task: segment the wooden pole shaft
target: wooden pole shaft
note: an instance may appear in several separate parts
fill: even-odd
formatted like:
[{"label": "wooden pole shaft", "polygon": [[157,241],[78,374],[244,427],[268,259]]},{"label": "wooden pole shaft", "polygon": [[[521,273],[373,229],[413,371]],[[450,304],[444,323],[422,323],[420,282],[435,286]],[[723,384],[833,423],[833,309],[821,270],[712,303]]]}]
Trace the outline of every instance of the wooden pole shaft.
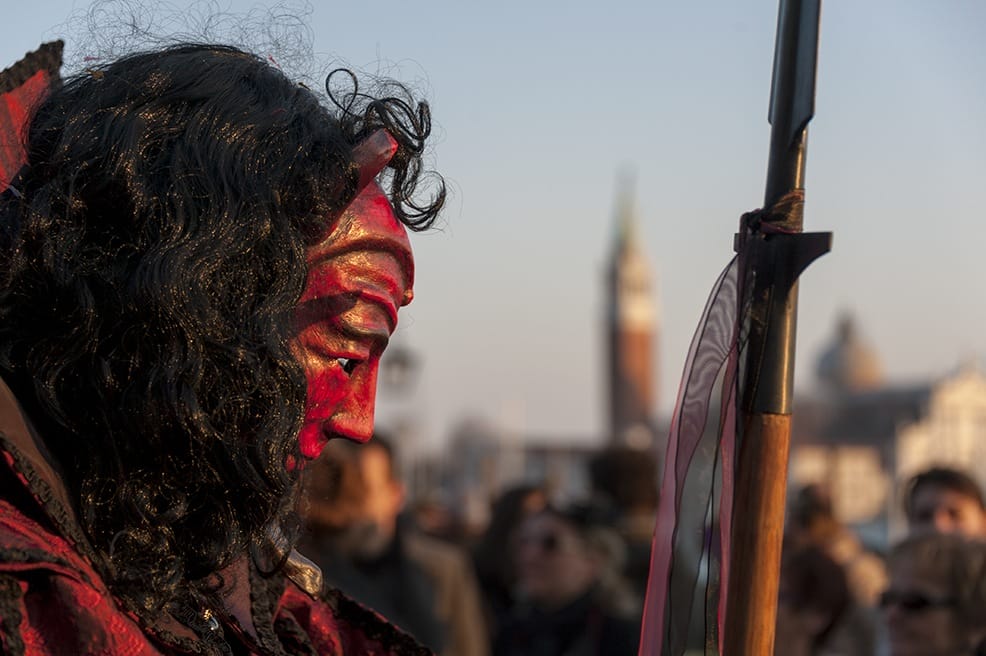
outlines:
[{"label": "wooden pole shaft", "polygon": [[772,656],[773,650],[780,563],[783,535],[787,469],[790,439],[791,415],[773,414],[756,414],[748,419],[738,459],[734,494],[733,521],[725,622],[722,649],[723,656]]}]

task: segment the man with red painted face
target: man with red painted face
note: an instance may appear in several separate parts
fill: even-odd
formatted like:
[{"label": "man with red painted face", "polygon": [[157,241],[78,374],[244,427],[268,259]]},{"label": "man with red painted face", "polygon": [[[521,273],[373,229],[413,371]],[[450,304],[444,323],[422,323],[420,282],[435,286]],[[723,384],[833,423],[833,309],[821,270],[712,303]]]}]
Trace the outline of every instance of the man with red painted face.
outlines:
[{"label": "man with red painted face", "polygon": [[[413,260],[407,233],[395,216],[389,201],[375,181],[370,181],[353,202],[335,229],[307,251],[308,279],[297,310],[297,335],[293,343],[295,355],[304,367],[308,381],[308,396],[304,422],[299,439],[302,456],[311,459],[317,458],[328,439],[338,436],[365,443],[372,436],[375,392],[380,357],[396,325],[399,308],[410,303],[413,297]],[[384,132],[380,132],[365,143],[366,149],[379,158],[379,163],[367,162],[365,167],[372,171],[390,159],[397,144]]]},{"label": "man with red painted face", "polygon": [[360,92],[329,95],[334,108],[260,58],[232,47],[191,44],[131,55],[70,78],[23,109],[18,143],[0,162],[0,287],[0,654],[427,654],[407,635],[320,582],[319,571],[291,548],[298,529],[293,511],[299,470],[333,437],[365,442],[371,433],[378,362],[402,307],[412,300],[413,262],[406,230],[430,226],[444,200],[444,187],[425,201],[415,201],[422,149],[430,130],[429,110],[392,85],[381,99]]}]

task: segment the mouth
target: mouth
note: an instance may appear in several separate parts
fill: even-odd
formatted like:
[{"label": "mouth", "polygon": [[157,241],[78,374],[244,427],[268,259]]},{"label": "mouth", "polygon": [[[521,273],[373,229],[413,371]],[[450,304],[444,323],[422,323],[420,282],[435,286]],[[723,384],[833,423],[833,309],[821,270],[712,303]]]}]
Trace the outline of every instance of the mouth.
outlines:
[{"label": "mouth", "polygon": [[333,435],[323,430],[320,424],[313,425],[304,425],[298,437],[300,454],[307,460],[314,460],[318,458]]}]

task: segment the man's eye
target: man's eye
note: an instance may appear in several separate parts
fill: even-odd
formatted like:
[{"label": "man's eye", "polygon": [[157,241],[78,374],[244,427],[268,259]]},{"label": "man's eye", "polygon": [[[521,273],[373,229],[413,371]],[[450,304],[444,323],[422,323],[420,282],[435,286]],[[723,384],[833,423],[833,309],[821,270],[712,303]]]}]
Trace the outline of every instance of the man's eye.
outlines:
[{"label": "man's eye", "polygon": [[337,361],[347,375],[351,375],[355,369],[361,361],[354,358],[349,358],[341,357],[336,359]]}]

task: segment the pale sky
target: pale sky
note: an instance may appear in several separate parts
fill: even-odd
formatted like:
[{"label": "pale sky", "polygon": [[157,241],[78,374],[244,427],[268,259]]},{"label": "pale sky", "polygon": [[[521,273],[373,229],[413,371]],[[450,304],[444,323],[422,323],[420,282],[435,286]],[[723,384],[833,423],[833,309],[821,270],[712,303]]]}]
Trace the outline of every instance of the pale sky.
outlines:
[{"label": "pale sky", "polygon": [[[669,412],[688,344],[709,288],[728,258],[739,215],[762,201],[769,130],[766,119],[777,5],[775,0],[676,2],[407,2],[387,0],[374,3],[319,3],[310,19],[317,51],[369,72],[386,72],[419,86],[430,100],[437,129],[432,164],[446,177],[453,195],[440,230],[412,237],[417,259],[416,301],[402,313],[397,339],[423,358],[412,420],[434,446],[464,417],[481,417],[517,435],[599,437],[603,431],[603,271],[613,231],[617,174],[628,167],[635,171],[640,233],[654,271],[663,324],[659,344],[660,410]],[[986,232],[986,4],[976,0],[872,0],[823,3],[816,112],[808,134],[806,229],[834,231],[834,252],[814,264],[802,278],[797,379],[799,390],[810,390],[815,356],[832,334],[839,311],[852,311],[865,338],[877,348],[891,381],[942,377],[964,360],[986,356],[985,258]],[[49,38],[72,12],[72,1],[5,2],[0,62],[4,67]],[[262,3],[216,2],[214,6],[235,11]],[[86,43],[68,42],[69,51],[86,52]]]}]

